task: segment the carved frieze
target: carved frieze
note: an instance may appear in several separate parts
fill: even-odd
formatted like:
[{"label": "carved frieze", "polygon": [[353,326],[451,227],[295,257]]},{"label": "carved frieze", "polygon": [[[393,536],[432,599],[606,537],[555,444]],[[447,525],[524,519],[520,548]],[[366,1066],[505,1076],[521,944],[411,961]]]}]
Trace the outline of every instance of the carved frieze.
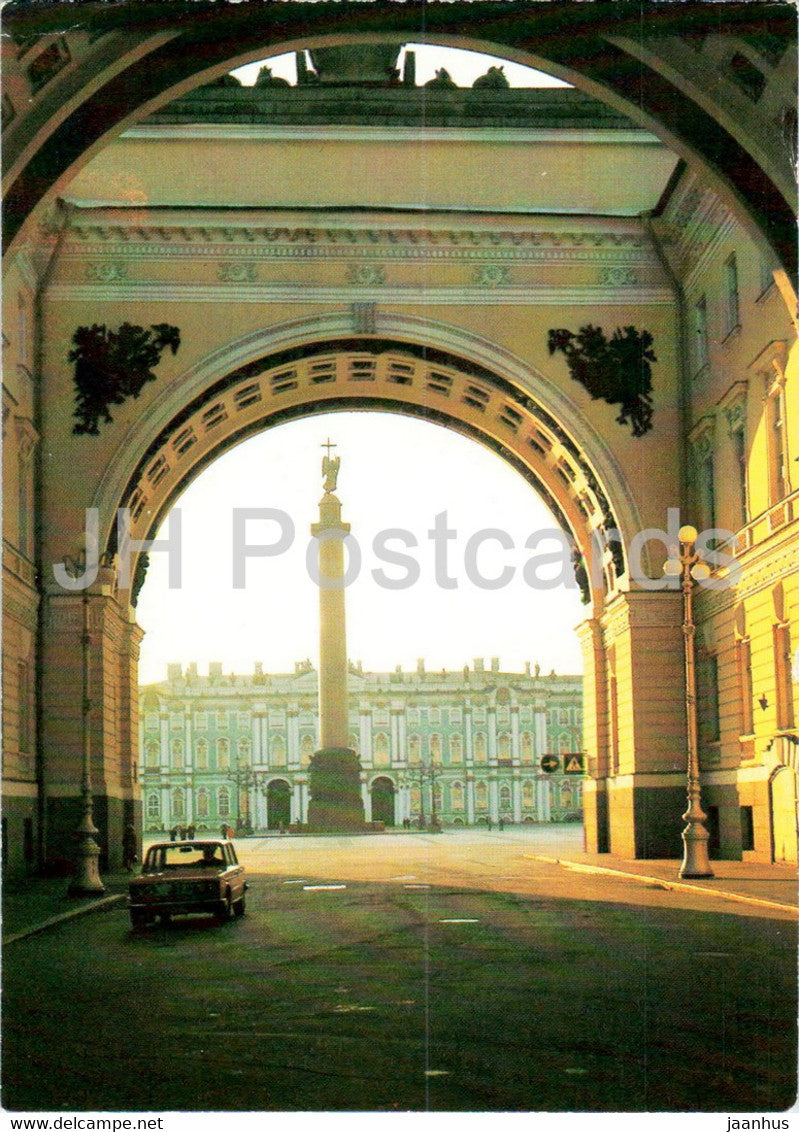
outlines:
[{"label": "carved frieze", "polygon": [[123,260],[113,261],[94,262],[86,265],[85,275],[87,282],[106,283],[112,283],[116,281],[126,281],[129,277],[128,263]]}]

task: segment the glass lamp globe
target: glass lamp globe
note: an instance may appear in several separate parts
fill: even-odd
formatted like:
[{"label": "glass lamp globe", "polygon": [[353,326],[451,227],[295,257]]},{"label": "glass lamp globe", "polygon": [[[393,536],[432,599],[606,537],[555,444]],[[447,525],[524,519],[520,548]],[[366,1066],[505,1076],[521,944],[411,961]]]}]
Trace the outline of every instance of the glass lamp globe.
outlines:
[{"label": "glass lamp globe", "polygon": [[698,537],[698,532],[696,528],[690,525],[683,525],[679,531],[679,538],[682,544],[691,544],[695,543]]}]

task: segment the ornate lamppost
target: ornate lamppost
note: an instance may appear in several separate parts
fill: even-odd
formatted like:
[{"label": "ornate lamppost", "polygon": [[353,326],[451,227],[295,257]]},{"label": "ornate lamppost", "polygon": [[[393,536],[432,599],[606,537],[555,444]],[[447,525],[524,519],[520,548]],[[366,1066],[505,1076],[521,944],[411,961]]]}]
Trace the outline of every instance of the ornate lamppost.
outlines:
[{"label": "ornate lamppost", "polygon": [[[99,831],[93,822],[93,795],[91,775],[91,655],[90,614],[88,589],[85,585],[82,591],[81,658],[82,662],[82,743],[83,751],[82,798],[83,816],[75,832],[78,842],[76,873],[68,888],[68,894],[72,896],[99,895],[105,891],[99,872],[100,849],[95,839]],[[65,559],[66,572],[75,579],[85,574],[86,562],[85,550],[78,557]]]},{"label": "ornate lamppost", "polygon": [[706,815],[702,809],[699,771],[695,657],[695,626],[693,618],[693,587],[695,582],[707,579],[710,575],[709,567],[701,560],[695,548],[698,532],[693,526],[685,525],[679,531],[679,547],[664,565],[664,572],[667,576],[680,578],[684,605],[683,631],[685,655],[685,687],[687,730],[687,791],[688,807],[682,819],[687,823],[682,833],[684,853],[678,876],[686,878],[708,878],[714,875],[709,863],[708,850],[709,833],[705,825]]},{"label": "ornate lamppost", "polygon": [[435,789],[437,777],[441,769],[441,765],[432,760],[428,762],[424,762],[416,766],[408,768],[407,775],[410,780],[418,780],[420,793],[420,807],[419,828],[426,828],[426,822],[424,808],[424,802],[425,784],[429,781],[431,794],[431,813],[429,827],[433,832],[441,832],[441,827],[436,810]]},{"label": "ornate lamppost", "polygon": [[252,787],[258,786],[259,782],[257,775],[245,760],[237,766],[235,770],[229,772],[230,777],[235,784],[237,791],[237,828],[246,833],[252,832],[249,810],[249,791]]}]

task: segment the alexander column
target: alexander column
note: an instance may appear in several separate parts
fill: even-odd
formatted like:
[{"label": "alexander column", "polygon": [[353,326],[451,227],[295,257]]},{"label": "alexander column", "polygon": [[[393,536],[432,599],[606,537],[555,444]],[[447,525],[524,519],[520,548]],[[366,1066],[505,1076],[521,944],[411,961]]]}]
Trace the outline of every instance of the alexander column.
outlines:
[{"label": "alexander column", "polygon": [[330,451],[336,446],[329,441],[321,447],[328,449],[323,461],[324,494],[319,504],[319,522],[311,525],[311,534],[318,540],[319,630],[319,694],[320,750],[314,754],[309,767],[310,800],[308,814],[308,826],[327,829],[351,829],[364,826],[364,814],[360,783],[361,766],[357,755],[349,746],[349,711],[347,687],[347,661],[345,599],[344,540],[351,527],[341,519],[341,502],[335,494],[340,463],[340,457],[331,458]]}]

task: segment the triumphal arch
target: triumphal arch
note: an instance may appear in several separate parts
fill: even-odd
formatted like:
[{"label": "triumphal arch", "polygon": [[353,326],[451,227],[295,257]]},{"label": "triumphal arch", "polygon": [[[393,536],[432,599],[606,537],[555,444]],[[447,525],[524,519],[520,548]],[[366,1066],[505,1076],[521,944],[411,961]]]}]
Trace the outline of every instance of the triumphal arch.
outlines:
[{"label": "triumphal arch", "polygon": [[[222,451],[255,432],[324,409],[378,409],[423,417],[464,433],[497,452],[529,480],[573,542],[573,567],[583,593],[587,845],[620,856],[678,856],[685,798],[687,699],[696,691],[699,763],[713,854],[735,858],[796,861],[796,652],[799,636],[795,246],[795,16],[789,4],[440,3],[378,3],[87,4],[6,6],[3,112],[4,159],[4,862],[13,871],[58,865],[79,822],[87,768],[103,857],[116,864],[123,826],[139,808],[136,599],[147,558],[136,545],[152,537],[179,492]],[[560,88],[508,88],[497,68],[467,89],[442,76],[418,86],[407,44],[456,46],[539,68],[571,84]],[[696,588],[696,676],[686,691],[682,591],[662,579],[678,522],[721,531],[708,545],[713,586]],[[297,85],[269,79],[247,88],[226,77],[243,63],[298,52]],[[86,589],[87,513],[96,524],[98,564]]]}]

